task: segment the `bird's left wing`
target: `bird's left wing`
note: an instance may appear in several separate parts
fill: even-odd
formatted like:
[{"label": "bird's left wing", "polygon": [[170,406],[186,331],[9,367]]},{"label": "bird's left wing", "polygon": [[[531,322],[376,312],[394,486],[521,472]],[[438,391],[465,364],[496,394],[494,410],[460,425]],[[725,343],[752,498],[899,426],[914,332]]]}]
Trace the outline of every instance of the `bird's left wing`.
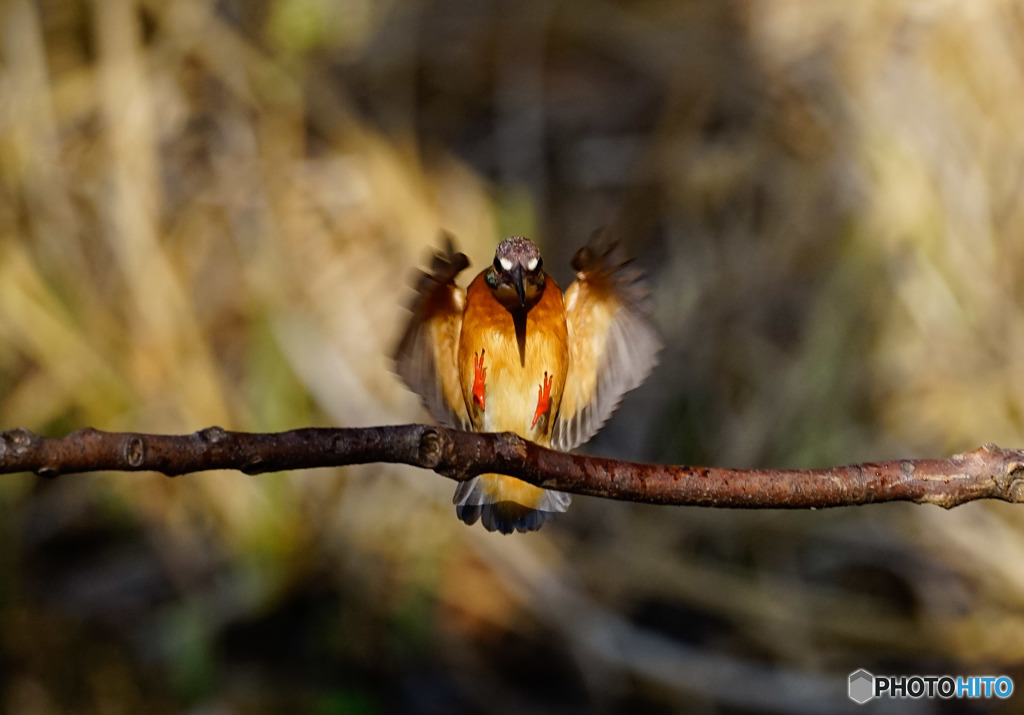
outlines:
[{"label": "bird's left wing", "polygon": [[455,250],[451,236],[444,233],[445,243],[444,249],[433,256],[429,271],[421,273],[416,288],[417,293],[410,307],[412,315],[394,354],[396,371],[410,388],[420,396],[424,406],[435,420],[445,426],[468,429],[469,418],[459,378],[456,356],[466,298],[465,291],[455,284],[455,277],[470,264],[467,257]]},{"label": "bird's left wing", "polygon": [[569,370],[559,410],[552,430],[552,447],[566,452],[589,440],[611,416],[625,393],[641,384],[656,364],[661,342],[649,318],[647,303],[648,290],[638,270],[630,268],[607,233],[599,231],[573,258],[572,263],[578,278],[564,293],[569,339]]}]

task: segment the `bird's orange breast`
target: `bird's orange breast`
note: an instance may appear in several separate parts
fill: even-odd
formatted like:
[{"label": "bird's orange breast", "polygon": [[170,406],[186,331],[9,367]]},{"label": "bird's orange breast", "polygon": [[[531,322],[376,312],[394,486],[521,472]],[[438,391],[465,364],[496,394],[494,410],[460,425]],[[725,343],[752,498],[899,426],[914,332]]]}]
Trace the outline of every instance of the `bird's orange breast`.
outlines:
[{"label": "bird's orange breast", "polygon": [[[510,431],[543,445],[550,444],[550,428],[559,407],[565,384],[568,361],[568,333],[561,290],[548,275],[540,300],[518,319],[494,297],[481,272],[469,286],[459,343],[458,363],[461,386],[475,431]],[[484,356],[486,401],[484,410],[473,402],[474,360],[482,351]],[[545,372],[551,381],[550,410],[547,416],[531,426],[538,400],[538,390],[543,384]]]}]

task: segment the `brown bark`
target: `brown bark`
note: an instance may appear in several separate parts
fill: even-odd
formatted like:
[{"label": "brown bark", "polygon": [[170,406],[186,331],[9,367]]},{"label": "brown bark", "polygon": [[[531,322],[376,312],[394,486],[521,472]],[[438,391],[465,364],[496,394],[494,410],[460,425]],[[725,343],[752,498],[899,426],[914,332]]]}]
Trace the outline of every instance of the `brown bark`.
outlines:
[{"label": "brown bark", "polygon": [[241,433],[211,427],[189,435],[110,433],[87,428],[59,438],[45,438],[22,428],[0,432],[0,473],[32,472],[45,477],[102,470],[161,472],[169,476],[214,469],[236,469],[250,474],[375,462],[403,463],[428,469],[458,481],[484,472],[505,473],[546,488],[625,501],[664,504],[746,508],[819,508],[893,501],[932,503],[948,508],[977,499],[1024,500],[1024,452],[989,445],[945,459],[900,460],[803,470],[740,469],[642,464],[552,451],[510,434],[478,434],[429,425],[402,425],[345,429],[309,428],[277,433]]}]

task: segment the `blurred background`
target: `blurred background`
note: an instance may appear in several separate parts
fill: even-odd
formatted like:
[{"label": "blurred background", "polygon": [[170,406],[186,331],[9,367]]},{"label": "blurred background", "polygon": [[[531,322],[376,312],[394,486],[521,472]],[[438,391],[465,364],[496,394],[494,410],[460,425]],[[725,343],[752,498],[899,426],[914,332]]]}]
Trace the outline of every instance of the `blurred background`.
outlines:
[{"label": "blurred background", "polygon": [[[571,278],[568,259],[597,226],[611,226],[649,274],[665,349],[649,383],[631,395],[587,451],[626,459],[733,466],[798,467],[955,453],[990,441],[1011,448],[1024,442],[1024,8],[1011,0],[732,1],[391,0],[1,0],[0,5],[0,428],[23,426],[54,436],[81,427],[182,433],[213,425],[254,431],[426,421],[418,402],[389,370],[413,277],[442,228],[453,232],[479,271],[505,234],[534,236],[563,288]],[[373,466],[257,476],[215,472],[179,477],[114,474],[0,480],[0,705],[5,713],[538,712],[570,711],[844,712],[849,672],[1009,674],[1024,688],[1024,509],[973,503],[950,511],[904,504],[812,512],[739,512],[630,505],[578,497],[567,515],[535,534],[501,537],[455,519],[450,481],[412,468]],[[1010,702],[903,702],[899,711],[1016,710]]]}]

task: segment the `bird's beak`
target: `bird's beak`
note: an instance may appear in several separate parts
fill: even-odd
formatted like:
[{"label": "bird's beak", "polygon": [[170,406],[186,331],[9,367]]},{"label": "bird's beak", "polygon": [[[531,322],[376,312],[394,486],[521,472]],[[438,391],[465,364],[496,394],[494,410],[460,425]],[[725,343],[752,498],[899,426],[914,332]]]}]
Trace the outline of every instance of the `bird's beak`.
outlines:
[{"label": "bird's beak", "polygon": [[513,281],[521,303],[521,307],[525,307],[525,293],[523,281],[523,273],[522,266],[517,264],[513,269],[512,274]]}]

